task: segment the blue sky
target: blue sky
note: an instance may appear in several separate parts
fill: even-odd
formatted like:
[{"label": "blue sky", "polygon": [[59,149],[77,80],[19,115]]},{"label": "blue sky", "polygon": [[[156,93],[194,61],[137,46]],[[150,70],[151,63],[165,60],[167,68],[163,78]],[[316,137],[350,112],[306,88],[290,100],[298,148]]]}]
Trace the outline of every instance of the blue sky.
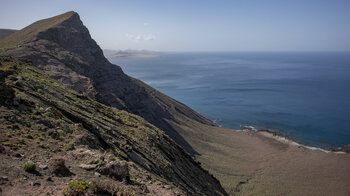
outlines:
[{"label": "blue sky", "polygon": [[143,49],[165,51],[350,51],[350,0],[233,0],[229,1],[221,0],[141,0],[108,1],[86,0],[61,0],[57,1],[39,0],[1,0],[0,15],[0,28],[20,29],[37,20],[49,17],[73,10],[79,13],[82,20],[89,29],[92,36],[103,49]]}]

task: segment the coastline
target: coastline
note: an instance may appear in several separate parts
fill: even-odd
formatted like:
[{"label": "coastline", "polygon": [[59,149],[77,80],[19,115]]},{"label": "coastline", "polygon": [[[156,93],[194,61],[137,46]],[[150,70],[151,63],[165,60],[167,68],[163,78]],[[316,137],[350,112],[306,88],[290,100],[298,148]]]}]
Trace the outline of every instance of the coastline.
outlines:
[{"label": "coastline", "polygon": [[241,126],[241,130],[236,130],[239,131],[243,131],[256,133],[264,136],[265,137],[271,138],[279,142],[290,145],[305,148],[312,150],[323,151],[321,152],[330,153],[334,153],[343,154],[350,153],[350,149],[347,149],[350,145],[347,145],[343,147],[333,147],[329,149],[329,150],[317,147],[304,145],[304,144],[299,143],[278,131],[271,130],[267,129],[256,129],[255,127],[251,126]]},{"label": "coastline", "polygon": [[213,125],[204,125],[187,119],[179,122],[174,127],[178,126],[181,130],[177,129],[190,145],[199,153],[196,158],[202,165],[206,169],[215,176],[230,195],[348,195],[350,192],[350,153],[336,152],[319,149],[302,145],[290,139],[270,130],[261,131],[245,130],[247,131],[229,129]]}]

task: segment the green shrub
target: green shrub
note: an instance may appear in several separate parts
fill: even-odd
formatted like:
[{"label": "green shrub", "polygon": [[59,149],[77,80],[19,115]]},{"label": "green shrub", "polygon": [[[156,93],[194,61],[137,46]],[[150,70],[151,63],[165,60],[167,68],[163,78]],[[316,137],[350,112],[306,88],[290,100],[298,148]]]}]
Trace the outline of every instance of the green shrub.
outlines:
[{"label": "green shrub", "polygon": [[25,144],[25,142],[23,138],[17,138],[17,141],[21,144]]},{"label": "green shrub", "polygon": [[49,117],[53,116],[51,112],[46,112],[42,115]]},{"label": "green shrub", "polygon": [[19,145],[8,142],[3,142],[1,143],[5,146],[14,148],[19,147]]},{"label": "green shrub", "polygon": [[36,115],[32,113],[26,113],[26,115],[28,118],[35,119],[36,117]]},{"label": "green shrub", "polygon": [[58,129],[57,131],[59,134],[63,134],[64,132],[62,129]]},{"label": "green shrub", "polygon": [[104,165],[104,161],[103,160],[99,160],[98,164],[97,162],[97,167],[102,167],[100,166]]},{"label": "green shrub", "polygon": [[63,191],[62,190],[62,194],[66,196],[77,195],[83,195],[85,194],[87,189],[92,186],[92,183],[84,180],[80,180],[78,181],[73,181],[68,183],[68,189],[67,189]]},{"label": "green shrub", "polygon": [[34,172],[36,171],[36,167],[35,163],[31,161],[27,161],[27,162],[23,164],[22,169],[23,167],[24,171],[29,172]]}]

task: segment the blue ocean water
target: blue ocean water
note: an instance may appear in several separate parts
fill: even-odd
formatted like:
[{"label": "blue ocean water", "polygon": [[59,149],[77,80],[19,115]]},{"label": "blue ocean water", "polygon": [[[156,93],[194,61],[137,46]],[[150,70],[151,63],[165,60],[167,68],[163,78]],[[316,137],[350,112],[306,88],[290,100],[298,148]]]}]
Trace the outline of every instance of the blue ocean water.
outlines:
[{"label": "blue ocean water", "polygon": [[241,125],[251,125],[259,129],[270,129],[277,130],[291,138],[305,145],[324,148],[339,147],[350,144],[350,53],[313,53],[309,52],[298,53],[246,52],[239,53],[177,53],[164,55],[158,58],[126,59],[112,59],[112,63],[120,65],[124,72],[147,83],[153,87],[191,107],[209,119],[216,120],[226,128],[239,129]]}]

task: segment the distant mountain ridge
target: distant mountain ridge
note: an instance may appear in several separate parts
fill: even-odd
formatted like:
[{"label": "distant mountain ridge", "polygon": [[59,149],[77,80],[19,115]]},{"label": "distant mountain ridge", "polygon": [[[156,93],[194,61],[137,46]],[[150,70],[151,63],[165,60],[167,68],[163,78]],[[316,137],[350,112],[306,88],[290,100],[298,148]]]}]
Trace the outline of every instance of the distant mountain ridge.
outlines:
[{"label": "distant mountain ridge", "polygon": [[104,55],[107,59],[122,58],[151,58],[158,57],[163,54],[166,54],[163,52],[154,51],[146,50],[116,50],[104,49],[103,51]]},{"label": "distant mountain ridge", "polygon": [[8,36],[16,32],[18,30],[10,29],[0,29],[0,40],[3,39]]}]

